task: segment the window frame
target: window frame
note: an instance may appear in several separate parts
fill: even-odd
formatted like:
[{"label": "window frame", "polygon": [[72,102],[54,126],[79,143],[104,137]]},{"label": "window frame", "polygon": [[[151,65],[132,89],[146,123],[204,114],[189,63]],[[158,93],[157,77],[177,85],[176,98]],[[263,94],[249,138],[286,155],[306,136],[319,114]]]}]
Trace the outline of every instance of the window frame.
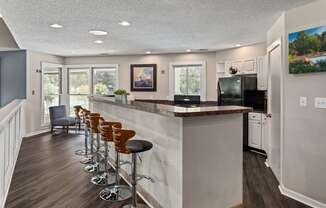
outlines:
[{"label": "window frame", "polygon": [[[91,91],[92,89],[91,94],[94,96],[100,96],[102,95],[98,95],[93,92],[95,91],[94,84],[95,78],[94,74],[96,69],[101,69],[109,71],[113,69],[115,72],[116,82],[115,86],[116,84],[116,89],[120,88],[119,87],[119,84],[118,65],[114,64],[116,65],[111,64],[113,65],[105,65],[105,66],[103,65],[99,66],[101,65],[96,65],[92,67],[91,68]],[[110,70],[107,70],[108,69]]]},{"label": "window frame", "polygon": [[44,110],[45,112],[44,105],[44,93],[43,89],[44,89],[43,83],[44,79],[44,75],[46,72],[47,71],[53,71],[53,72],[59,69],[59,92],[58,97],[59,101],[59,105],[62,104],[63,85],[63,70],[64,66],[60,64],[45,62],[41,62],[41,79],[40,86],[41,104],[40,102],[41,108],[41,116],[40,120],[41,124],[41,127],[45,127],[49,125],[49,122],[44,122],[44,115],[45,117]]},{"label": "window frame", "polygon": [[[115,68],[116,72],[116,87],[118,90],[119,86],[119,65],[117,64],[71,64],[67,65],[64,65],[65,71],[66,72],[65,74],[66,78],[65,83],[66,91],[65,89],[66,102],[65,102],[67,106],[67,112],[70,112],[70,103],[69,84],[69,70],[88,69],[89,91],[88,97],[89,96],[94,96],[93,91],[93,69],[96,68]],[[99,96],[101,95],[97,95],[95,96]]]},{"label": "window frame", "polygon": [[[66,67],[67,76],[66,81],[66,86],[67,92],[66,90],[67,100],[66,99],[67,106],[66,106],[68,114],[70,114],[70,96],[85,96],[87,97],[91,95],[91,86],[90,88],[91,82],[90,78],[91,80],[90,70],[92,70],[88,67]],[[89,89],[89,93],[88,94],[84,94],[70,93],[70,71],[76,71],[74,72],[82,71],[80,72],[84,71],[87,72],[88,84]],[[86,107],[89,108],[89,106]]]},{"label": "window frame", "polygon": [[197,61],[195,62],[178,62],[170,63],[169,76],[169,100],[174,100],[175,90],[175,67],[190,66],[201,66],[200,79],[200,97],[201,101],[206,101],[206,81],[207,77],[206,76],[206,62],[204,61]]}]

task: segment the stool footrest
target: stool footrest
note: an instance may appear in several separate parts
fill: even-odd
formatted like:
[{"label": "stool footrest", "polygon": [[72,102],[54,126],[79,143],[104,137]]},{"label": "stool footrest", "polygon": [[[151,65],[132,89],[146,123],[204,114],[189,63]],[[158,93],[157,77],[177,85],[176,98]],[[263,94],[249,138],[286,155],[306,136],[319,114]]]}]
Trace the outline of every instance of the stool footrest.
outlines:
[{"label": "stool footrest", "polygon": [[136,179],[136,181],[141,181],[139,180],[145,179],[153,183],[155,183],[155,181],[152,177],[145,175],[137,174]]}]

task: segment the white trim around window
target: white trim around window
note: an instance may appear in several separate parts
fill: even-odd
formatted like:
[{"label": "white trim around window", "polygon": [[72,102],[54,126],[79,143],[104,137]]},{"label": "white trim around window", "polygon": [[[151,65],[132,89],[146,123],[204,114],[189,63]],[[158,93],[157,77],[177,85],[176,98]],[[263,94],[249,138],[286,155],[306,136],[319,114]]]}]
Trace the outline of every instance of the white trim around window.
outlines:
[{"label": "white trim around window", "polygon": [[45,71],[56,71],[59,67],[61,71],[60,74],[60,85],[62,85],[58,87],[62,88],[60,90],[59,97],[59,101],[60,105],[62,102],[63,78],[63,70],[64,66],[61,64],[52,63],[46,62],[41,62],[41,76],[40,89],[41,101],[40,105],[41,109],[41,128],[46,127],[50,124],[44,122],[44,105],[43,86],[43,78],[45,70],[46,68],[47,70]]},{"label": "white trim around window", "polygon": [[200,94],[201,98],[201,101],[206,101],[207,97],[206,99],[206,62],[204,61],[197,61],[193,62],[176,62],[170,63],[169,70],[169,100],[173,100],[174,98],[174,94],[175,90],[174,88],[175,84],[174,82],[175,78],[174,67],[176,66],[199,65],[202,67],[201,74],[201,81],[200,79],[201,87],[200,91],[201,90]]}]

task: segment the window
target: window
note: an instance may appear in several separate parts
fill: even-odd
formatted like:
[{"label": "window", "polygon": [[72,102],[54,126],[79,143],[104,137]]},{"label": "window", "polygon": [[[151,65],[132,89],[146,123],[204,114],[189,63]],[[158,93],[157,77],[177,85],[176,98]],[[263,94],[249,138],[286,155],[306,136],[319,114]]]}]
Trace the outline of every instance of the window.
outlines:
[{"label": "window", "polygon": [[113,68],[93,68],[93,94],[96,95],[113,95],[114,90],[117,88],[117,68],[115,67],[111,67]]},{"label": "window", "polygon": [[56,106],[60,104],[60,97],[62,89],[61,86],[61,67],[54,67],[45,65],[43,66],[42,64],[42,124],[46,124],[50,122],[49,115],[49,107],[54,106]]},{"label": "window", "polygon": [[68,87],[70,114],[73,115],[74,111],[73,106],[78,105],[80,105],[86,108],[90,108],[89,107],[88,95],[90,94],[89,75],[89,69],[87,68],[85,69],[68,69]]},{"label": "window", "polygon": [[170,71],[170,85],[169,89],[170,93],[170,99],[173,99],[174,95],[201,95],[201,100],[206,101],[206,82],[205,84],[206,75],[205,62],[200,62],[198,63],[175,63],[171,64]]}]

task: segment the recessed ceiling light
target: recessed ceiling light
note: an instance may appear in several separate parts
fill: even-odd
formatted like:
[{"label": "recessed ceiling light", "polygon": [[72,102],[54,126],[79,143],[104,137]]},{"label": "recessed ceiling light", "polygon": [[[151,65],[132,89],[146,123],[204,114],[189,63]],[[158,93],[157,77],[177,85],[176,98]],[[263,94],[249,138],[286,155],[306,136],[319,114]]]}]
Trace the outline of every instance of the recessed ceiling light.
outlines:
[{"label": "recessed ceiling light", "polygon": [[59,24],[55,23],[53,24],[51,24],[50,27],[55,28],[62,28],[63,26]]},{"label": "recessed ceiling light", "polygon": [[151,51],[146,51],[146,54],[151,54]]},{"label": "recessed ceiling light", "polygon": [[122,26],[130,26],[130,23],[127,21],[121,21],[119,24]]},{"label": "recessed ceiling light", "polygon": [[95,40],[94,43],[101,44],[105,41],[99,40]]},{"label": "recessed ceiling light", "polygon": [[238,47],[241,47],[241,44],[237,44],[234,46]]},{"label": "recessed ceiling light", "polygon": [[187,49],[186,52],[191,52],[192,50],[191,49]]},{"label": "recessed ceiling light", "polygon": [[103,36],[109,34],[105,31],[99,30],[90,30],[89,33],[97,36]]}]

